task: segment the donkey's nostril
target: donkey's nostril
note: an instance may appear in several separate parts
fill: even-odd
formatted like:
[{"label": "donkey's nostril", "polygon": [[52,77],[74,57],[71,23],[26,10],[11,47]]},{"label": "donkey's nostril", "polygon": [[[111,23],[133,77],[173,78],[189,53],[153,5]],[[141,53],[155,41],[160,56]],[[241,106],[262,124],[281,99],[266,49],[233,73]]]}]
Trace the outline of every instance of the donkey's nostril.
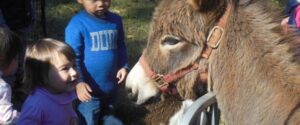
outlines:
[{"label": "donkey's nostril", "polygon": [[128,94],[132,94],[132,89],[128,88],[126,88],[126,90]]},{"label": "donkey's nostril", "polygon": [[127,90],[128,98],[133,101],[136,101],[137,100],[137,96],[133,93],[132,89],[128,88],[125,90]]},{"label": "donkey's nostril", "polygon": [[136,102],[137,100],[137,96],[136,96],[132,93],[128,93],[128,98],[133,101]]}]

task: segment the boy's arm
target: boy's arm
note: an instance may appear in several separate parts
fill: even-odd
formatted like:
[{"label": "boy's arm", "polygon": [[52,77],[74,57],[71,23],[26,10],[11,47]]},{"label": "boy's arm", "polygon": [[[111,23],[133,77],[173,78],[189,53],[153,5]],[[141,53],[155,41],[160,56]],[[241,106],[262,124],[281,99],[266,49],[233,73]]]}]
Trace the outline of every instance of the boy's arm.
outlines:
[{"label": "boy's arm", "polygon": [[79,82],[83,82],[84,81],[84,77],[81,69],[83,53],[84,49],[83,51],[83,40],[84,40],[81,34],[80,25],[77,21],[72,21],[72,19],[66,28],[65,31],[65,40],[67,44],[71,46],[71,47],[74,51],[76,56],[75,62],[77,71],[78,71],[79,77]]},{"label": "boy's arm", "polygon": [[127,75],[127,69],[123,68],[122,68],[117,72],[117,76],[116,76],[118,79],[118,84],[122,83],[125,79]]},{"label": "boy's arm", "polygon": [[118,51],[119,59],[120,59],[118,67],[119,69],[117,73],[117,76],[116,76],[118,79],[118,84],[123,82],[125,80],[127,73],[127,72],[129,69],[128,64],[128,60],[127,51],[125,43],[125,35],[123,27],[123,25],[121,17],[120,17],[119,21],[118,38]]},{"label": "boy's arm", "polygon": [[123,25],[121,17],[120,18],[119,24],[118,35],[118,52],[120,53],[118,53],[120,61],[119,62],[119,66],[118,64],[119,69],[124,68],[127,70],[129,70],[128,63],[128,58],[127,51],[125,43],[125,35],[123,27]]},{"label": "boy's arm", "polygon": [[76,90],[77,96],[80,101],[85,102],[89,101],[92,97],[91,98],[90,92],[92,92],[92,90],[88,84],[84,82],[79,82],[76,86]]},{"label": "boy's arm", "polygon": [[90,91],[91,93],[92,91],[90,87],[87,83],[84,82],[84,77],[81,68],[82,63],[82,59],[83,55],[82,55],[84,50],[83,46],[83,39],[84,41],[80,28],[81,30],[80,24],[75,21],[71,21],[67,27],[65,31],[65,39],[66,43],[70,45],[73,49],[75,53],[76,57],[75,61],[77,70],[79,75],[78,83],[76,86],[76,92],[77,96],[80,101],[87,101],[91,99]]}]

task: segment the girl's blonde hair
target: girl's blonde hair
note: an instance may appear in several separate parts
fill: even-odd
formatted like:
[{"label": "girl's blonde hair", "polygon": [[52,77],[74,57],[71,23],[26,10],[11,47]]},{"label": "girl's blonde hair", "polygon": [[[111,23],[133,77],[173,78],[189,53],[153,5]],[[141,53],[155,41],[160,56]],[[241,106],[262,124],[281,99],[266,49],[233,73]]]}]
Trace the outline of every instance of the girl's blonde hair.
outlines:
[{"label": "girl's blonde hair", "polygon": [[28,46],[26,50],[24,65],[24,86],[25,90],[27,93],[31,93],[32,91],[38,87],[43,87],[47,86],[48,80],[49,82],[48,74],[50,67],[54,60],[58,60],[56,59],[60,57],[58,56],[64,56],[71,62],[75,61],[75,56],[74,52],[70,46],[69,46],[65,43],[64,42],[49,38],[45,38],[47,39],[42,39],[37,41],[33,44]]}]

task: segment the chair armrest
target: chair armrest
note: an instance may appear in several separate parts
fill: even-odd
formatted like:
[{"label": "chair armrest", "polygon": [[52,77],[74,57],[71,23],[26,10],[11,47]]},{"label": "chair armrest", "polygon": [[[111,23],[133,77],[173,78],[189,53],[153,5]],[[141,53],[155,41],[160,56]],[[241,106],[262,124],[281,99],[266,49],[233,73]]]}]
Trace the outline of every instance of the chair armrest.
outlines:
[{"label": "chair armrest", "polygon": [[201,112],[205,110],[210,106],[216,103],[217,102],[215,93],[214,92],[210,92],[206,94],[197,99],[188,109],[184,114],[181,121],[180,120],[180,125],[191,125],[196,121],[198,117],[196,116],[200,116]]}]

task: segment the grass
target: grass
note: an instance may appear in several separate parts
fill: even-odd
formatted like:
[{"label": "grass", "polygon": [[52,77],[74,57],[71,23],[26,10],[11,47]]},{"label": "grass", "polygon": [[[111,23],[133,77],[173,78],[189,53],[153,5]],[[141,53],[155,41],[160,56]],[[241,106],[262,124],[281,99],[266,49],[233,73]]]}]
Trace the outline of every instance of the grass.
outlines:
[{"label": "grass", "polygon": [[134,0],[115,0],[114,2],[113,0],[112,10],[111,8],[112,11],[117,13],[122,16],[126,34],[126,41],[128,52],[129,61],[129,65],[132,66],[138,59],[141,54],[142,50],[145,46],[150,22],[153,10],[154,10],[155,4],[155,3],[144,0],[138,0],[140,1]]}]

